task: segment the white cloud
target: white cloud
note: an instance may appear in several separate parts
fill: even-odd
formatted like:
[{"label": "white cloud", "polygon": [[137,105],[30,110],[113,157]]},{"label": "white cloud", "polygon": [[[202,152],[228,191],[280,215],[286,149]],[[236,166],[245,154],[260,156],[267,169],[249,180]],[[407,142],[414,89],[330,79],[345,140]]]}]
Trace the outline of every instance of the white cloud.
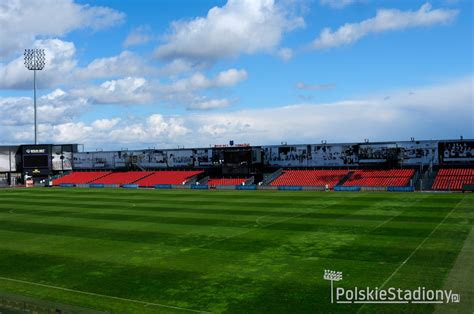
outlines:
[{"label": "white cloud", "polygon": [[190,62],[189,60],[179,59],[175,59],[165,64],[166,65],[159,70],[159,74],[165,76],[169,76],[174,77],[179,74],[188,73],[195,71],[203,70],[203,69],[207,68],[207,65],[202,63],[196,64],[198,63]]},{"label": "white cloud", "polygon": [[234,86],[242,81],[247,79],[248,75],[246,71],[242,69],[238,70],[234,68],[219,72],[214,78],[209,79],[202,73],[198,72],[186,78],[174,81],[173,83],[166,85],[161,85],[158,90],[163,94],[188,93],[198,90],[214,88],[225,88]]},{"label": "white cloud", "polygon": [[320,0],[320,4],[322,5],[331,7],[337,9],[341,9],[357,2],[361,2],[361,0]]},{"label": "white cloud", "polygon": [[221,89],[229,88],[234,86],[246,79],[248,75],[246,71],[242,69],[229,69],[221,72],[210,78],[199,72],[193,74],[188,77],[171,82],[167,84],[162,84],[154,83],[152,90],[156,93],[156,97],[164,101],[180,105],[184,105],[187,109],[205,109],[205,110],[222,108],[228,106],[235,101],[224,98],[216,99],[210,99],[201,95],[204,91],[213,92],[218,92],[222,93]]},{"label": "white cloud", "polygon": [[[204,105],[196,105],[203,100],[199,93],[210,89],[214,91],[225,88],[230,88],[247,79],[248,75],[244,69],[230,69],[219,72],[213,77],[207,77],[202,72],[192,72],[192,66],[188,67],[187,62],[173,61],[174,65],[182,70],[187,67],[191,74],[181,74],[179,80],[171,75],[166,84],[159,83],[157,78],[173,72],[173,68],[159,69],[154,67],[132,52],[125,51],[115,56],[95,59],[86,66],[81,68],[77,66],[76,51],[74,43],[55,39],[37,40],[34,46],[38,48],[44,48],[46,56],[46,65],[44,70],[37,73],[37,86],[39,90],[46,88],[73,88],[70,92],[72,96],[87,99],[94,104],[139,104],[157,102],[164,100],[173,104],[185,105],[193,104],[196,108]],[[23,57],[19,57],[4,65],[0,63],[0,89],[31,89],[33,85],[33,74],[24,67]],[[107,78],[110,80],[97,84],[93,80]],[[213,107],[207,103],[208,108]]]},{"label": "white cloud", "polygon": [[[33,45],[34,48],[41,48],[45,50],[45,56],[46,60],[45,69],[37,73],[37,83],[39,88],[45,88],[56,87],[61,84],[66,83],[71,75],[72,71],[76,68],[77,62],[75,55],[76,50],[73,43],[56,39],[47,39],[43,40],[36,40]],[[0,63],[0,88],[21,89],[31,89],[33,84],[33,73],[25,68],[24,64],[23,51],[20,56],[6,64]]]},{"label": "white cloud", "polygon": [[150,27],[146,26],[141,26],[134,29],[130,32],[126,38],[123,43],[123,46],[127,48],[133,46],[145,44],[151,41],[153,38]]},{"label": "white cloud", "polygon": [[334,31],[329,28],[324,28],[317,39],[313,40],[312,47],[316,49],[323,49],[341,46],[351,44],[372,33],[379,33],[392,30],[399,30],[416,27],[425,27],[438,24],[446,24],[453,20],[458,15],[458,10],[450,9],[432,9],[431,5],[427,3],[420,7],[418,11],[401,11],[397,9],[382,9],[378,10],[376,16],[358,23],[347,23]]},{"label": "white cloud", "polygon": [[[38,88],[55,88],[59,86],[74,85],[81,85],[86,81],[104,78],[117,78],[131,76],[149,76],[158,75],[160,71],[154,67],[145,59],[129,51],[124,51],[115,56],[95,59],[86,66],[81,68],[77,64],[75,43],[59,40],[61,39],[47,39],[45,40],[36,40],[32,47],[45,49],[46,64],[43,70],[37,73],[37,83]],[[33,74],[25,68],[23,54],[6,64],[0,63],[0,89],[31,89],[33,84]]]},{"label": "white cloud", "polygon": [[104,82],[98,86],[90,86],[85,88],[72,90],[71,94],[77,97],[81,97],[89,99],[92,103],[99,104],[139,104],[148,103],[153,100],[153,96],[149,89],[148,81],[144,78],[140,77],[126,77],[126,78],[115,80],[109,80]]},{"label": "white cloud", "polygon": [[213,85],[216,87],[230,87],[235,85],[242,81],[247,79],[248,76],[246,71],[244,70],[230,69],[229,70],[223,71],[218,74],[214,80]]},{"label": "white cloud", "polygon": [[30,45],[34,41],[37,36],[62,36],[76,29],[89,28],[95,30],[102,29],[119,23],[124,20],[124,14],[110,8],[104,7],[78,4],[71,0],[3,0],[0,4],[0,56],[7,56],[14,52],[22,51]]},{"label": "white cloud", "polygon": [[[38,98],[37,103],[38,123],[44,123],[51,121],[58,123],[63,123],[77,118],[88,109],[88,104],[85,98],[77,98],[72,96],[60,89],[56,89],[50,93]],[[29,97],[8,97],[6,98],[0,98],[0,126],[32,126],[33,116],[33,99]]]},{"label": "white cloud", "polygon": [[279,143],[283,140],[294,143],[319,142],[322,138],[331,141],[360,141],[365,138],[373,140],[388,140],[407,139],[413,136],[417,138],[436,138],[457,137],[461,134],[467,137],[474,137],[473,123],[474,118],[473,89],[472,91],[473,77],[449,83],[449,84],[420,88],[416,89],[414,93],[403,91],[394,92],[388,101],[382,96],[374,96],[361,100],[351,100],[325,104],[302,104],[277,108],[248,110],[202,115],[194,117],[204,138],[211,142],[216,142],[231,138],[239,141],[257,144]]},{"label": "white cloud", "polygon": [[110,129],[114,127],[119,123],[121,119],[119,118],[114,118],[112,119],[102,119],[96,120],[93,122],[91,124],[92,127],[97,130],[105,130]]},{"label": "white cloud", "polygon": [[122,51],[119,55],[110,57],[95,59],[84,68],[78,68],[75,73],[75,77],[81,80],[116,77],[131,76],[137,76],[152,75],[157,73],[156,69],[142,58],[129,51]]},{"label": "white cloud", "polygon": [[232,102],[231,100],[227,99],[223,98],[225,99],[207,99],[195,102],[188,106],[188,109],[197,110],[206,110],[224,108],[229,106]]},{"label": "white cloud", "polygon": [[189,21],[177,21],[172,23],[171,32],[166,37],[166,43],[157,47],[154,54],[157,58],[170,60],[177,59],[197,60],[207,62],[212,62],[220,58],[233,57],[243,53],[250,54],[258,52],[268,52],[274,50],[279,44],[284,33],[304,25],[303,18],[289,15],[288,10],[275,4],[273,0],[230,0],[222,7],[213,7],[208,13],[206,17],[199,17]]},{"label": "white cloud", "polygon": [[[177,116],[165,116],[158,114],[153,114],[148,117],[110,117],[98,120],[91,123],[62,121],[53,124],[43,121],[40,127],[40,138],[42,142],[63,142],[84,143],[90,148],[141,148],[150,146],[163,147],[175,147],[179,144],[187,147],[206,146],[211,143],[224,143],[231,138],[239,142],[249,142],[253,144],[275,144],[285,141],[289,143],[318,143],[322,138],[330,142],[354,142],[368,138],[373,141],[408,139],[412,136],[419,139],[456,138],[460,135],[474,138],[473,76],[442,84],[391,92],[388,100],[384,99],[387,93],[365,97],[360,99],[321,104],[300,104],[275,108],[240,110],[220,113],[192,114]],[[0,143],[23,142],[32,138],[32,130],[22,125],[5,125],[1,118],[2,131],[0,138]],[[4,109],[1,104],[6,100],[2,98],[0,109]]]},{"label": "white cloud", "polygon": [[43,125],[43,138],[47,138],[51,141],[58,143],[86,143],[89,147],[91,146],[99,148],[110,147],[110,145],[131,145],[142,148],[148,145],[158,143],[162,145],[170,145],[191,132],[184,124],[184,120],[178,117],[165,117],[159,114],[153,114],[143,121],[139,122],[128,120],[124,121],[116,118],[110,119],[100,119],[88,124],[82,122],[74,123],[64,123],[56,125]]}]

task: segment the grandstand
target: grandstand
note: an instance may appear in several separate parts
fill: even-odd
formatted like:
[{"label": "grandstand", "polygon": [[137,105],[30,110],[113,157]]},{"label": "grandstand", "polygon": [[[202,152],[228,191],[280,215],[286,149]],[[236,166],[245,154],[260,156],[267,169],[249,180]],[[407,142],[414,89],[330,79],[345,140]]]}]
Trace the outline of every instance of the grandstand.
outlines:
[{"label": "grandstand", "polygon": [[440,169],[436,177],[432,187],[433,190],[448,190],[455,191],[462,190],[464,184],[474,184],[474,169],[458,168],[453,169]]},{"label": "grandstand", "polygon": [[344,182],[343,186],[353,186],[376,187],[380,187],[397,186],[397,187],[408,186],[410,183],[410,179],[414,176],[415,170],[413,169],[393,169],[389,170],[355,170],[348,179]]},{"label": "grandstand", "polygon": [[164,184],[176,185],[185,184],[192,178],[197,176],[203,172],[201,171],[158,171],[142,179],[135,182],[137,184],[141,187],[153,187],[157,185]]},{"label": "grandstand", "polygon": [[59,178],[53,180],[53,185],[57,186],[63,184],[87,184],[104,177],[112,173],[110,171],[100,172],[91,171],[89,172],[73,172]]},{"label": "grandstand", "polygon": [[118,186],[133,184],[137,187],[150,188],[158,186],[181,185],[187,187],[198,185],[202,188],[214,188],[245,185],[242,189],[250,189],[249,185],[272,189],[299,187],[317,190],[327,187],[338,190],[353,190],[352,187],[377,188],[408,187],[426,190],[461,190],[463,185],[472,183],[472,169],[474,165],[474,140],[469,139],[453,140],[405,141],[396,142],[286,145],[252,146],[233,143],[206,148],[154,149],[112,151],[78,152],[78,144],[51,144],[11,146],[0,147],[0,184],[12,186],[25,183],[25,178],[30,177],[37,183],[51,182],[55,186],[79,186],[84,187],[88,184]]},{"label": "grandstand", "polygon": [[235,186],[244,184],[248,179],[249,178],[212,178],[208,180],[208,185],[209,187],[226,186]]},{"label": "grandstand", "polygon": [[90,183],[97,184],[105,184],[118,185],[131,184],[139,180],[147,177],[153,174],[153,172],[143,171],[132,171],[128,172],[120,172],[110,173],[109,175],[96,179]]},{"label": "grandstand", "polygon": [[331,189],[336,185],[349,174],[349,170],[283,170],[281,175],[271,182],[270,186],[323,186],[328,185]]}]

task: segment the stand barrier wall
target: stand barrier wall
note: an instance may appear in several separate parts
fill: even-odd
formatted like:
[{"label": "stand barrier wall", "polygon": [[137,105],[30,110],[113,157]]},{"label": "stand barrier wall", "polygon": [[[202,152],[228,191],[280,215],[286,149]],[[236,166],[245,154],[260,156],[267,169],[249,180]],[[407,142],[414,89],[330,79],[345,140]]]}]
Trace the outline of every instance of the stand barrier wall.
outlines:
[{"label": "stand barrier wall", "polygon": [[205,190],[209,189],[208,185],[192,185],[191,188],[192,189]]},{"label": "stand barrier wall", "polygon": [[387,189],[387,191],[392,192],[414,192],[414,187],[410,186],[406,186],[402,187],[398,186],[389,186]]},{"label": "stand barrier wall", "polygon": [[387,187],[376,186],[370,187],[372,186],[362,186],[360,190],[363,191],[367,191],[371,192],[370,191],[374,192],[387,191]]},{"label": "stand barrier wall", "polygon": [[344,191],[353,192],[357,192],[361,190],[361,187],[359,186],[335,186],[334,189],[334,191]]}]

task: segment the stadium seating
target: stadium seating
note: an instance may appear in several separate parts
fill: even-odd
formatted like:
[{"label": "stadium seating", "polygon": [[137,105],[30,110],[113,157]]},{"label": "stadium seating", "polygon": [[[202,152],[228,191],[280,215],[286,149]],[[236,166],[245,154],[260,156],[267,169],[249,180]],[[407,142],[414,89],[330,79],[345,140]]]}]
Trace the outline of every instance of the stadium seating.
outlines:
[{"label": "stadium seating", "polygon": [[209,178],[208,185],[211,187],[215,187],[219,185],[225,185],[229,186],[236,185],[241,185],[249,179],[246,178],[211,178],[210,180]]},{"label": "stadium seating", "polygon": [[119,184],[117,185],[129,184],[133,183],[145,177],[149,176],[154,173],[153,172],[141,171],[132,171],[128,172],[115,172],[108,175],[109,176],[102,177],[98,179],[91,182],[91,183],[98,184]]},{"label": "stadium seating", "polygon": [[280,176],[270,183],[270,186],[324,186],[327,184],[331,189],[336,185],[348,174],[349,170],[284,170],[281,176]]},{"label": "stadium seating", "polygon": [[355,186],[374,187],[397,186],[406,186],[410,184],[410,180],[415,173],[415,169],[394,169],[390,170],[357,170],[353,171],[352,175],[344,182],[343,186]]},{"label": "stadium seating", "polygon": [[464,183],[465,184],[474,184],[474,169],[462,169],[456,168],[458,169],[440,169],[436,177],[432,187],[433,190],[461,190]]},{"label": "stadium seating", "polygon": [[103,177],[107,176],[112,173],[110,172],[71,172],[71,173],[57,179],[53,180],[53,186],[57,186],[61,184],[86,184]]},{"label": "stadium seating", "polygon": [[157,171],[151,175],[144,178],[136,182],[140,187],[152,187],[159,184],[166,184],[179,185],[184,183],[194,176],[199,175],[203,171]]}]

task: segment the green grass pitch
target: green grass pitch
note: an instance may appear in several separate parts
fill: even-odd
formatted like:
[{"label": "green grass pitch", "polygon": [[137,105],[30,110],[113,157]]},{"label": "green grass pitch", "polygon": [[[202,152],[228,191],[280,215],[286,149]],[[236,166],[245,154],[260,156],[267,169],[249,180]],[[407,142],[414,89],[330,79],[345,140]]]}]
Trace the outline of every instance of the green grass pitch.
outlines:
[{"label": "green grass pitch", "polygon": [[[251,313],[395,312],[432,313],[437,307],[428,304],[388,305],[330,304],[330,282],[323,280],[324,269],[343,271],[343,281],[334,284],[346,287],[385,286],[412,288],[422,286],[432,289],[443,289],[472,229],[474,218],[474,194],[309,192],[89,189],[46,188],[42,189],[0,189],[0,293],[7,293],[116,313],[186,312],[185,309],[210,312]],[[472,294],[461,294],[461,302],[472,302]],[[463,276],[472,276],[471,271]]]}]

